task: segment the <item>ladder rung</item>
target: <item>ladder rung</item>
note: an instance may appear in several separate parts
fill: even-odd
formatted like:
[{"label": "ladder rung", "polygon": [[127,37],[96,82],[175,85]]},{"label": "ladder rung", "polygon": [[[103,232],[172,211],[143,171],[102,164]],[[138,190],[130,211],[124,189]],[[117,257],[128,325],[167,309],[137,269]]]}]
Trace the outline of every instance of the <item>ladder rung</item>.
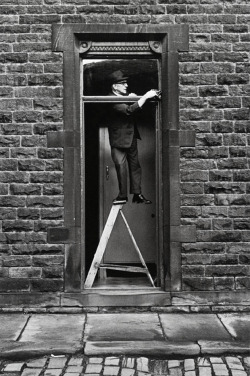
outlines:
[{"label": "ladder rung", "polygon": [[124,265],[108,264],[100,264],[100,266],[99,267],[104,269],[117,270],[131,272],[136,272],[147,273],[147,270],[144,268],[140,267],[128,266]]}]

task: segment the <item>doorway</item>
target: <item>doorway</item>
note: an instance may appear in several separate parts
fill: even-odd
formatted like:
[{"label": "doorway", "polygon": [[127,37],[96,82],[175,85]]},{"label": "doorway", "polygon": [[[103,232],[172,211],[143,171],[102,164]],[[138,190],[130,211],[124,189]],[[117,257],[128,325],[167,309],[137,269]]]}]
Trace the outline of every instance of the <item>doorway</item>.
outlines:
[{"label": "doorway", "polygon": [[[187,24],[163,25],[143,24],[90,24],[76,23],[72,24],[52,24],[52,51],[63,53],[63,101],[64,105],[63,130],[54,132],[47,132],[47,143],[49,148],[59,147],[64,149],[64,227],[48,227],[48,244],[65,244],[65,294],[76,292],[77,299],[88,306],[139,305],[166,304],[170,291],[181,291],[182,285],[181,251],[182,243],[196,242],[196,226],[181,223],[180,170],[180,147],[195,147],[195,132],[191,130],[180,130],[179,121],[179,54],[189,50],[189,32]],[[89,93],[82,91],[83,59],[91,63],[91,59],[107,60],[124,59],[124,68],[126,68],[126,60],[138,59],[141,65],[137,72],[144,71],[144,62],[148,59],[156,60],[159,65],[159,88],[162,92],[161,101],[157,107],[156,138],[156,209],[157,275],[160,279],[161,292],[136,291],[131,295],[131,290],[118,291],[115,296],[113,291],[102,293],[83,289],[87,269],[86,258],[90,258],[96,248],[92,245],[99,240],[99,229],[95,225],[99,220],[99,178],[91,167],[97,165],[99,160],[92,150],[85,151],[89,147],[84,140],[89,138],[87,133],[96,132],[91,129],[85,130],[85,120],[86,112],[82,118],[82,108],[86,111],[86,96],[100,102],[99,89],[106,90],[105,85],[89,85],[88,89],[93,91]],[[98,133],[94,134],[91,144],[98,142]],[[94,82],[96,75],[89,75],[90,81]],[[151,78],[151,69],[146,76]],[[85,161],[92,157],[92,163]],[[95,184],[90,185],[91,177]],[[144,82],[142,78],[140,82],[143,87]],[[94,94],[95,87],[98,91]]]},{"label": "doorway", "polygon": [[[112,205],[112,200],[118,195],[118,183],[115,168],[111,157],[108,130],[108,114],[110,105],[105,99],[111,89],[107,77],[115,70],[122,70],[128,78],[129,92],[135,93],[139,97],[152,88],[159,89],[159,63],[157,59],[119,59],[89,60],[85,59],[83,63],[83,96],[90,98],[90,102],[83,101],[84,110],[85,148],[85,181],[86,199],[85,203],[86,217],[86,273],[87,273],[95,253],[101,235]],[[156,100],[147,103],[137,117],[136,121],[141,138],[138,142],[139,157],[142,170],[142,190],[144,195],[152,201],[152,205],[133,204],[131,194],[128,202],[122,209],[144,259],[155,282],[159,285],[157,229],[158,205],[157,185],[158,167],[157,153],[158,147],[157,132],[159,127],[158,104]],[[122,218],[118,216],[106,249],[103,260],[106,263],[125,264],[131,266],[138,266],[140,262]],[[150,287],[150,283],[142,274],[117,271],[109,271],[106,273],[99,273],[94,286],[99,288],[117,286],[131,286],[135,288]]]}]

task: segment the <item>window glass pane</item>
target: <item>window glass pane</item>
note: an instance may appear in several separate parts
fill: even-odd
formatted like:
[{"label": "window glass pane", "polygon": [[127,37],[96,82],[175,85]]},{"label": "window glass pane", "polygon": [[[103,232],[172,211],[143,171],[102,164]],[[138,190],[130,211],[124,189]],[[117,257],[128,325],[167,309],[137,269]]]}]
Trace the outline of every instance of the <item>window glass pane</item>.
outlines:
[{"label": "window glass pane", "polygon": [[100,60],[83,60],[83,96],[97,96],[108,95],[111,91],[111,85],[109,75],[117,70],[121,70],[128,79],[128,90],[130,93],[134,93],[138,95],[142,95],[147,91],[151,89],[158,89],[158,61],[155,59],[109,59],[104,60],[98,59]]}]

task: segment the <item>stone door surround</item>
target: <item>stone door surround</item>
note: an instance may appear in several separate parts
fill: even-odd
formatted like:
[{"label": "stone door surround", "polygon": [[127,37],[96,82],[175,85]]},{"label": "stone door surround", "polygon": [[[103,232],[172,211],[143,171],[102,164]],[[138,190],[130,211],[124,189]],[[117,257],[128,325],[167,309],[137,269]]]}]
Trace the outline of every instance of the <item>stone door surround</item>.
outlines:
[{"label": "stone door surround", "polygon": [[179,130],[178,56],[179,52],[188,51],[188,25],[137,25],[91,24],[54,24],[52,31],[52,51],[63,53],[63,68],[64,130],[57,132],[47,132],[48,147],[64,147],[64,203],[65,223],[63,228],[50,228],[48,232],[48,243],[65,243],[66,251],[65,292],[81,292],[84,279],[84,265],[83,261],[84,243],[84,159],[81,114],[81,58],[87,53],[94,57],[98,56],[102,53],[121,58],[125,56],[140,56],[144,54],[158,54],[161,64],[162,99],[161,104],[161,127],[159,143],[159,200],[158,231],[159,256],[161,268],[161,277],[166,291],[181,291],[181,242],[195,242],[195,226],[180,226],[180,188],[179,167],[180,155],[179,150],[181,146],[194,146],[195,140],[195,132]]}]

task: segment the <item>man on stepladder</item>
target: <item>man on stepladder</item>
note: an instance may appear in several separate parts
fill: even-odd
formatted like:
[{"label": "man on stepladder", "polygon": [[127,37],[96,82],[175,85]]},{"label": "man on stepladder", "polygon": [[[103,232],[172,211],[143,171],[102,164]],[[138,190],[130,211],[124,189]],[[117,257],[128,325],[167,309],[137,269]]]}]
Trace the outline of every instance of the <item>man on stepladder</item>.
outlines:
[{"label": "man on stepladder", "polygon": [[[113,201],[113,205],[124,204],[128,201],[127,186],[127,163],[128,167],[130,180],[130,192],[133,196],[132,203],[138,203],[151,204],[152,202],[144,197],[141,191],[141,168],[138,157],[137,140],[141,138],[137,128],[134,114],[139,111],[148,99],[156,98],[160,96],[160,92],[156,90],[152,89],[145,93],[139,100],[132,104],[120,103],[115,103],[112,105],[108,114],[108,124],[109,138],[111,149],[111,155],[116,169],[119,187],[119,194]],[[123,72],[119,70],[114,72],[109,76],[112,89],[110,95],[125,96],[135,96],[135,94],[128,94],[128,77],[124,76]]]}]

